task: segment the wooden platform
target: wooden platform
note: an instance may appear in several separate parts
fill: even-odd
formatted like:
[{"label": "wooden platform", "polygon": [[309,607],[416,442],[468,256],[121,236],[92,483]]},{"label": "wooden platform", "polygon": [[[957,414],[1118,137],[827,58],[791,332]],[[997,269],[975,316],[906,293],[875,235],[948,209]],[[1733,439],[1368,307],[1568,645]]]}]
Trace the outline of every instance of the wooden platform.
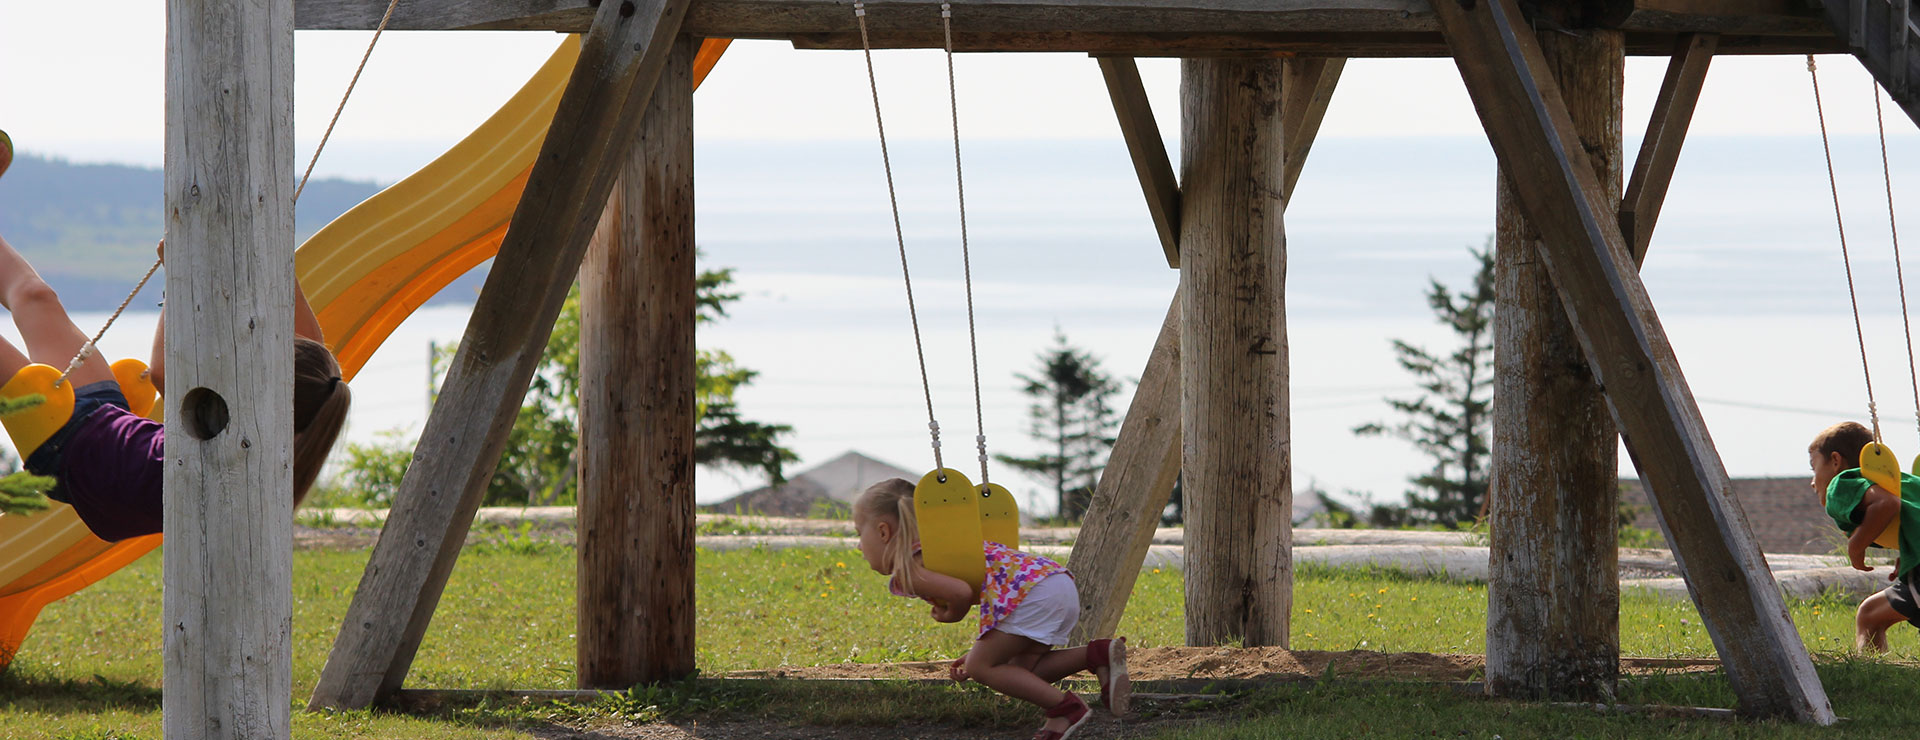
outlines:
[{"label": "wooden platform", "polygon": [[[1296,55],[1352,57],[1439,57],[1449,52],[1427,0],[952,0],[955,49],[970,52],[1076,52],[1122,56],[1177,56]],[[1562,0],[1538,3],[1544,23],[1569,28],[1616,28],[1624,31],[1629,55],[1671,55],[1678,34],[1720,33],[1719,54],[1789,54],[1846,52],[1817,8],[1783,0],[1646,0],[1582,4]],[[805,49],[859,49],[860,40],[850,0],[696,0],[687,9],[682,32],[701,37],[784,40]],[[388,28],[396,30],[530,30],[578,33],[588,30],[594,5],[588,0],[412,0],[399,5]],[[939,0],[880,0],[869,4],[867,16],[875,48],[942,48]],[[388,6],[383,0],[296,0],[296,27],[305,30],[372,30]]]}]

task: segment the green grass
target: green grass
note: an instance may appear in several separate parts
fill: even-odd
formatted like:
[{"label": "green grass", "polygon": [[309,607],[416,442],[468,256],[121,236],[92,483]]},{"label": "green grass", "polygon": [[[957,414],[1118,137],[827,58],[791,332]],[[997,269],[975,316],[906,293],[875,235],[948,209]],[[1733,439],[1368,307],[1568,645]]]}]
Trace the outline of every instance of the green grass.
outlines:
[{"label": "green grass", "polygon": [[[1597,712],[1591,708],[1501,701],[1470,696],[1444,686],[1402,683],[1374,684],[1335,681],[1278,687],[1251,693],[1234,706],[1232,721],[1217,721],[1154,736],[1164,740],[1247,740],[1273,738],[1404,737],[1489,738],[1881,738],[1901,736],[1912,718],[1907,698],[1920,692],[1920,672],[1876,661],[1822,663],[1819,673],[1838,713],[1847,720],[1832,728],[1818,728],[1777,721],[1726,720],[1684,716]],[[1734,698],[1723,677],[1691,675],[1623,681],[1620,701],[1624,704],[1660,704],[1670,706],[1730,706]]]},{"label": "green grass", "polygon": [[[700,552],[696,664],[703,673],[793,665],[897,662],[958,656],[974,637],[973,620],[947,626],[928,620],[921,602],[889,596],[882,579],[851,548]],[[0,724],[11,737],[159,737],[161,559],[151,555],[44,612],[9,673],[0,678]],[[526,738],[522,724],[647,721],[664,716],[751,714],[833,724],[889,724],[904,716],[974,726],[1025,727],[1033,710],[986,692],[898,685],[827,689],[774,684],[744,689],[695,682],[601,702],[589,708],[498,701],[447,709],[423,718],[380,713],[294,714],[297,737]],[[512,530],[466,550],[453,573],[406,685],[454,689],[557,689],[573,687],[575,562],[573,549]],[[1276,688],[1242,698],[1236,711],[1256,715],[1213,737],[1260,737],[1282,732],[1307,736],[1343,735],[1338,723],[1375,717],[1393,707],[1420,706],[1394,733],[1513,727],[1506,737],[1565,734],[1610,737],[1665,732],[1673,722],[1719,738],[1724,722],[1610,716],[1466,698],[1434,687],[1335,682]],[[1412,578],[1384,571],[1305,567],[1297,574],[1293,632],[1295,649],[1483,653],[1486,587]],[[1920,687],[1911,670],[1872,660],[1838,659],[1852,639],[1852,604],[1845,598],[1789,602],[1792,615],[1816,655],[1836,704],[1863,724],[1905,705]],[[294,553],[293,679],[297,706],[316,680],[369,553],[305,550]],[[1629,591],[1621,600],[1622,654],[1659,657],[1713,657],[1714,650],[1691,605]],[[1139,648],[1183,643],[1182,580],[1176,570],[1143,572],[1120,630]],[[1628,680],[1621,701],[1729,706],[1734,701],[1723,677]],[[1894,634],[1895,658],[1913,660],[1917,641],[1904,627]]]}]

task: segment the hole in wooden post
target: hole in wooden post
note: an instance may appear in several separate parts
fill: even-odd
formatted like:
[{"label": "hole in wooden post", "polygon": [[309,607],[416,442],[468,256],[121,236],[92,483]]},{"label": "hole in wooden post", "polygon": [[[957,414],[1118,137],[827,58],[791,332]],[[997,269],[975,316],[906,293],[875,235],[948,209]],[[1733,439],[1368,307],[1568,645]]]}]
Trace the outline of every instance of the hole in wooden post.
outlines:
[{"label": "hole in wooden post", "polygon": [[636,8],[633,2],[622,2],[619,13],[621,17],[631,17],[634,13]]},{"label": "hole in wooden post", "polygon": [[182,409],[184,416],[184,425],[191,436],[200,440],[209,440],[220,434],[228,425],[230,418],[227,402],[217,393],[204,387],[191,389],[183,398]]}]

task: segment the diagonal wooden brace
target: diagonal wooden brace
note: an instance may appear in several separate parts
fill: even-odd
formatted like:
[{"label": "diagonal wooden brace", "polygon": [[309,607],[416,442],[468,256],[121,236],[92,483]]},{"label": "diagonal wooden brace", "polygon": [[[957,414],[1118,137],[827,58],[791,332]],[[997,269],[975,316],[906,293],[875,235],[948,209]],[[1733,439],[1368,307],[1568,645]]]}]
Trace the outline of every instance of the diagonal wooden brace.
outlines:
[{"label": "diagonal wooden brace", "polygon": [[601,4],[514,217],[426,426],[412,464],[312,696],[309,708],[362,709],[398,689],[406,676],[473,519],[556,318],[585,253],[629,147],[635,139],[653,89],[669,57],[689,0],[637,0]]},{"label": "diagonal wooden brace", "polygon": [[1655,502],[1664,529],[1744,711],[1828,726],[1836,718],[1773,579],[1730,490],[1729,480],[1636,269],[1632,255],[1595,176],[1533,33],[1514,0],[1441,0],[1434,5],[1437,18],[1502,167],[1542,237],[1540,253],[1596,377],[1602,383],[1633,460]]}]

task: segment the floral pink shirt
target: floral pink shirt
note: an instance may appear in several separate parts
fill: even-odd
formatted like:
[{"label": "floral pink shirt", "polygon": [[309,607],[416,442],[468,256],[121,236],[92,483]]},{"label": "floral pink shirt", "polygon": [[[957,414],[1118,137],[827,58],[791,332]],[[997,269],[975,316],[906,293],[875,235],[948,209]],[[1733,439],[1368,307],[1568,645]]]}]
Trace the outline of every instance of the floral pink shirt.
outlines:
[{"label": "floral pink shirt", "polygon": [[[1064,565],[1044,557],[1012,549],[995,542],[988,541],[983,544],[986,562],[985,576],[980,596],[981,625],[979,635],[984,635],[1013,613],[1034,586],[1049,576],[1062,573],[1072,574]],[[901,586],[899,575],[889,578],[889,590],[892,595],[911,598],[920,598]],[[921,552],[917,542],[913,550],[917,557]]]},{"label": "floral pink shirt", "polygon": [[1002,621],[1008,618],[1037,584],[1049,576],[1062,573],[1071,574],[1064,565],[1044,557],[1012,549],[997,542],[985,542],[986,575],[982,588],[980,602],[980,635],[984,635]]}]

